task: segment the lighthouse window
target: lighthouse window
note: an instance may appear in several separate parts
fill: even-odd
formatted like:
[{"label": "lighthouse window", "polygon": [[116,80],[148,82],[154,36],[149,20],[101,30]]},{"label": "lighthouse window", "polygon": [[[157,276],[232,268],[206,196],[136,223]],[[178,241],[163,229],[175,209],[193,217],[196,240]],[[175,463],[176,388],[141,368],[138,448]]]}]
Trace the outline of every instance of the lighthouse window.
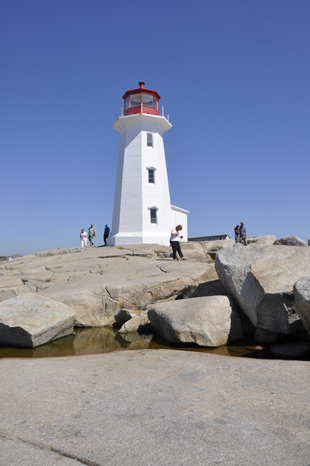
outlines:
[{"label": "lighthouse window", "polygon": [[154,107],[158,112],[158,101],[155,97],[154,100]]},{"label": "lighthouse window", "polygon": [[148,179],[149,183],[151,183],[155,184],[155,170],[153,169],[148,169]]},{"label": "lighthouse window", "polygon": [[141,104],[141,94],[134,94],[136,95],[131,95],[130,98],[130,107],[139,107]]},{"label": "lighthouse window", "polygon": [[150,210],[150,221],[152,224],[156,224],[157,222],[157,209],[153,208],[151,209]]},{"label": "lighthouse window", "polygon": [[147,146],[149,147],[153,147],[153,137],[152,133],[147,133]]},{"label": "lighthouse window", "polygon": [[126,98],[125,103],[125,111],[128,110],[129,106],[129,98]]},{"label": "lighthouse window", "polygon": [[146,94],[142,94],[142,102],[144,106],[149,107],[153,107],[153,96],[151,95]]}]

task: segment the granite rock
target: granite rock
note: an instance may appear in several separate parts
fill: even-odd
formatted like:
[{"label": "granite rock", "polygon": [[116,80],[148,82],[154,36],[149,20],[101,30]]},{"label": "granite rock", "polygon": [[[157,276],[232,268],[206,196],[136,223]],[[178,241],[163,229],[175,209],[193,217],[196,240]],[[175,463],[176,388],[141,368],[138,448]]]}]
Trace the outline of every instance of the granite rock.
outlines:
[{"label": "granite rock", "polygon": [[265,236],[253,237],[247,238],[247,243],[248,245],[252,245],[267,246],[275,244],[273,243],[278,239],[273,235],[263,235]]},{"label": "granite rock", "polygon": [[310,335],[310,277],[302,277],[295,283],[293,288],[294,290],[294,301],[295,309],[303,323],[309,335]]},{"label": "granite rock", "polygon": [[241,323],[232,299],[225,296],[210,296],[197,298],[181,300],[167,303],[155,304],[148,312],[148,317],[153,327],[157,333],[171,343],[194,343],[201,346],[215,347],[224,345],[243,338]]},{"label": "granite rock", "polygon": [[160,251],[171,251],[170,247],[163,247],[155,244],[100,248],[92,247],[82,253],[79,248],[43,252],[15,259],[0,265],[0,301],[19,295],[36,292],[42,297],[64,303],[75,310],[76,316],[75,325],[87,327],[112,326],[115,321],[114,314],[123,309],[130,311],[143,311],[156,302],[174,300],[182,291],[184,287],[207,281],[206,274],[209,270],[214,270],[214,264],[208,263],[210,259],[200,244],[184,243],[184,253],[188,256],[186,261],[175,262],[168,258],[159,258]]},{"label": "granite rock", "polygon": [[217,255],[215,265],[218,275],[229,295],[234,297],[239,307],[250,319],[254,326],[276,333],[290,334],[300,329],[300,319],[294,308],[293,284],[300,278],[310,273],[310,252],[308,248],[282,246],[246,247],[237,244],[234,248],[223,250]]},{"label": "granite rock", "polygon": [[277,239],[274,243],[274,245],[281,245],[290,246],[308,247],[307,243],[295,236],[291,236],[291,237]]},{"label": "granite rock", "polygon": [[273,354],[281,358],[290,359],[299,359],[310,354],[310,342],[293,342],[289,343],[274,345],[270,345],[270,349]]},{"label": "granite rock", "polygon": [[0,344],[19,347],[32,348],[73,333],[73,326],[75,318],[75,311],[62,303],[47,299],[33,293],[28,294],[3,301],[0,304]]}]

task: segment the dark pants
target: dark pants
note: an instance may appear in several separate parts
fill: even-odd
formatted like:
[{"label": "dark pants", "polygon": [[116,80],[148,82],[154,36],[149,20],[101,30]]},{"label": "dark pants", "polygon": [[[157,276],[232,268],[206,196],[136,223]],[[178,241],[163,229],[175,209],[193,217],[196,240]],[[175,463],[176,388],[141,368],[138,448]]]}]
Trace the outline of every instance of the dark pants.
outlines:
[{"label": "dark pants", "polygon": [[246,246],[247,244],[247,240],[245,236],[241,236],[240,241],[242,244]]},{"label": "dark pants", "polygon": [[107,245],[107,241],[106,241],[109,235],[104,235],[104,241],[106,247]]},{"label": "dark pants", "polygon": [[171,246],[173,251],[173,259],[176,259],[176,253],[178,252],[179,255],[182,260],[183,256],[180,246],[180,242],[178,241],[170,241]]}]

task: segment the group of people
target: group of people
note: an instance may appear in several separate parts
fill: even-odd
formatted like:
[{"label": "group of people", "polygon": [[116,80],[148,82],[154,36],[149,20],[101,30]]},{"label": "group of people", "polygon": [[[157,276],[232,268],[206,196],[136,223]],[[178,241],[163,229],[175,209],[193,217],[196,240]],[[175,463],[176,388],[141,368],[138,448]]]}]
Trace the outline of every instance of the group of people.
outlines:
[{"label": "group of people", "polygon": [[[182,230],[182,225],[177,225],[171,232],[170,240],[170,244],[172,248],[173,256],[173,260],[177,262],[177,253],[181,260],[185,260],[180,245],[180,240],[184,238],[179,234]],[[88,236],[84,229],[82,229],[80,234],[81,246],[82,252],[85,246],[87,250],[87,237],[91,246],[93,246],[93,239],[96,234],[96,229],[92,223],[88,231]],[[240,225],[237,225],[234,230],[235,234],[235,239],[236,243],[241,243],[247,246],[247,234],[246,229],[243,222],[241,222]],[[110,229],[106,224],[105,227],[103,236],[104,242],[104,246],[107,246],[107,239],[110,233]]]},{"label": "group of people", "polygon": [[244,225],[244,222],[241,222],[240,225],[237,225],[234,230],[235,234],[235,239],[236,243],[241,243],[246,246],[247,244],[247,234],[246,229]]},{"label": "group of people", "polygon": [[[177,255],[176,257],[177,252],[178,254],[181,259],[181,260],[185,260],[184,256],[183,256],[180,245],[180,241],[183,237],[184,236],[180,236],[179,232],[182,230],[182,226],[178,225],[172,230],[170,239],[170,243],[172,248],[173,254],[173,260],[177,261]],[[234,230],[235,234],[235,239],[236,243],[241,243],[246,246],[247,244],[247,234],[246,229],[244,225],[244,222],[241,222],[240,225],[237,225]]]},{"label": "group of people", "polygon": [[[84,248],[87,249],[87,238],[89,241],[89,245],[91,246],[95,245],[93,243],[93,239],[96,235],[96,229],[92,223],[88,230],[88,235],[84,229],[81,229],[80,237],[81,243],[81,248],[83,252]],[[107,246],[107,239],[109,236],[110,232],[110,228],[106,225],[105,226],[103,237],[104,241],[104,246]]]}]

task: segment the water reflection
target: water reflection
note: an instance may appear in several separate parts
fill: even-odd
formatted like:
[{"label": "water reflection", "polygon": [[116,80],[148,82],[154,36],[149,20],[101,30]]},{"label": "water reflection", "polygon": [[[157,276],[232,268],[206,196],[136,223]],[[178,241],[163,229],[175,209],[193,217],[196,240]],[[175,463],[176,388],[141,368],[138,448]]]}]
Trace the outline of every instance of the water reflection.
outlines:
[{"label": "water reflection", "polygon": [[161,349],[204,352],[221,355],[237,357],[257,357],[262,358],[269,357],[267,348],[256,346],[250,341],[246,342],[242,342],[242,346],[225,346],[217,348],[208,348],[185,344],[170,344],[156,335],[139,335],[138,333],[122,334],[117,334],[115,330],[108,328],[77,328],[74,334],[32,349],[25,349],[0,346],[0,358],[26,358],[49,357],[61,357],[79,355],[95,354],[106,353],[115,351],[149,349]]}]

